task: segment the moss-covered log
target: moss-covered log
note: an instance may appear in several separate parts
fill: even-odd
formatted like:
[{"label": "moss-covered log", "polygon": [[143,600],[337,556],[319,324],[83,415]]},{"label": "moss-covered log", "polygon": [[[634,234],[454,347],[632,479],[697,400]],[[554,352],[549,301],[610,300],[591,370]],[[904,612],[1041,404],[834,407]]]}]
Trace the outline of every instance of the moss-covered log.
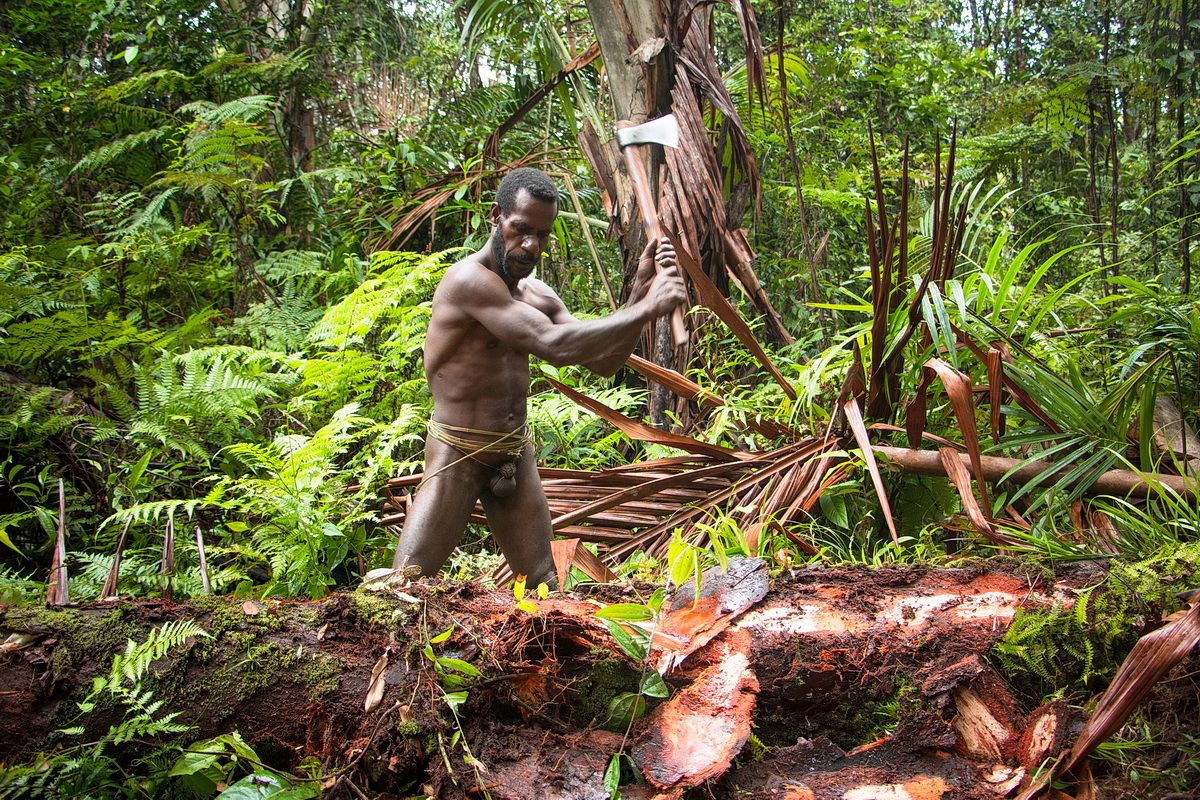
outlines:
[{"label": "moss-covered log", "polygon": [[[494,797],[604,797],[602,774],[623,737],[602,731],[613,697],[638,690],[641,667],[622,652],[594,611],[609,603],[637,601],[619,587],[595,586],[588,592],[536,602],[536,614],[518,607],[511,593],[435,583],[339,594],[321,602],[238,601],[218,597],[178,605],[140,600],[53,610],[14,606],[0,611],[0,634],[10,637],[0,664],[0,757],[9,761],[55,745],[57,729],[82,724],[98,736],[118,717],[112,707],[81,716],[77,703],[129,639],[143,641],[151,628],[172,619],[193,619],[210,634],[190,640],[152,665],[144,684],[202,738],[237,728],[267,762],[289,769],[310,756],[321,762],[331,793],[347,781],[376,790],[466,797],[481,782]],[[653,785],[625,785],[624,796],[676,796],[725,772],[719,794],[737,795],[740,769],[725,770],[754,727],[756,747],[786,748],[825,737],[818,758],[796,749],[795,762],[822,770],[823,787],[917,783],[943,787],[944,798],[995,797],[995,784],[1015,780],[1041,757],[1022,736],[1031,723],[1063,709],[1026,709],[984,659],[1021,608],[1070,605],[1074,582],[1054,583],[1035,575],[967,570],[813,570],[779,577],[761,601],[732,600],[718,581],[707,581],[702,603],[675,603],[649,661],[672,668],[664,675],[673,697],[634,724],[626,749]],[[882,737],[886,740],[866,777],[854,775],[855,761],[843,755]],[[681,747],[707,717],[730,722],[731,729],[706,727],[712,748]],[[444,695],[465,689],[470,695],[452,716]],[[886,753],[906,753],[890,772]],[[758,787],[761,769],[746,773]],[[1004,764],[1003,781],[989,771]],[[468,754],[487,767],[477,773]]]}]

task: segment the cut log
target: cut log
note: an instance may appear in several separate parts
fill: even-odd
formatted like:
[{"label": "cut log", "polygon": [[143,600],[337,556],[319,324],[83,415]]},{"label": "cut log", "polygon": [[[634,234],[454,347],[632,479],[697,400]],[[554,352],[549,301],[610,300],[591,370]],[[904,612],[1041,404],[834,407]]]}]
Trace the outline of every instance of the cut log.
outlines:
[{"label": "cut log", "polygon": [[[376,794],[420,784],[442,799],[474,796],[482,780],[493,799],[604,797],[602,775],[623,737],[596,731],[613,695],[638,689],[643,667],[622,653],[594,611],[612,602],[638,602],[619,586],[591,586],[587,593],[536,601],[536,615],[516,608],[511,593],[465,584],[422,583],[333,596],[322,602],[243,602],[210,596],[189,605],[130,600],[50,611],[20,607],[0,608],[0,639],[9,638],[0,656],[0,758],[10,762],[63,740],[56,730],[81,723],[90,737],[100,737],[119,716],[113,707],[80,719],[76,703],[129,639],[144,640],[148,629],[174,619],[192,619],[212,633],[156,661],[143,685],[190,726],[189,741],[237,729],[268,763],[285,769],[313,756],[328,771],[352,765],[353,784]],[[868,795],[963,798],[995,797],[997,763],[1014,775],[1045,739],[1020,713],[1002,681],[981,660],[1022,606],[1069,602],[1075,582],[1044,584],[1024,573],[910,569],[860,570],[808,569],[781,576],[762,600],[756,587],[739,599],[738,587],[754,587],[758,572],[733,567],[707,625],[675,625],[676,633],[718,634],[665,676],[673,696],[633,725],[625,748],[661,796],[674,797],[705,781],[719,798],[760,785],[760,762],[729,768],[751,731],[771,746],[776,773],[818,798]],[[899,685],[910,687],[909,706],[896,733],[865,750],[870,730],[848,730],[838,719],[855,716],[865,697],[881,696]],[[955,724],[983,708],[995,747],[960,732],[980,726]],[[465,686],[447,684],[448,665],[468,662],[483,674]],[[690,619],[721,582],[710,575],[695,607],[684,594],[672,605]],[[451,689],[469,692],[454,718],[442,698]],[[839,745],[794,744],[801,735],[817,740],[826,726]],[[624,797],[651,796],[647,786],[624,785]],[[487,768],[480,778],[465,748]],[[449,628],[447,640],[429,643]]]}]

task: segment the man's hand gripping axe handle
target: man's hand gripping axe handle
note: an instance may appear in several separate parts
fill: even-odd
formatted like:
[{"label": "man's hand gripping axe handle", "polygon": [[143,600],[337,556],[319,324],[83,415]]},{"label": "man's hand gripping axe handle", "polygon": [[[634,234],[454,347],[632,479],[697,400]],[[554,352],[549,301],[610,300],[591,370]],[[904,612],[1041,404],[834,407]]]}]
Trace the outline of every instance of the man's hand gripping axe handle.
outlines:
[{"label": "man's hand gripping axe handle", "polygon": [[[617,121],[617,137],[634,190],[646,233],[650,240],[657,243],[662,235],[662,229],[643,160],[641,156],[641,144],[656,143],[672,147],[678,147],[678,124],[673,115],[667,115],[637,126],[628,121]],[[671,323],[674,343],[677,348],[686,343],[688,336],[681,308],[677,307],[672,314]]]}]

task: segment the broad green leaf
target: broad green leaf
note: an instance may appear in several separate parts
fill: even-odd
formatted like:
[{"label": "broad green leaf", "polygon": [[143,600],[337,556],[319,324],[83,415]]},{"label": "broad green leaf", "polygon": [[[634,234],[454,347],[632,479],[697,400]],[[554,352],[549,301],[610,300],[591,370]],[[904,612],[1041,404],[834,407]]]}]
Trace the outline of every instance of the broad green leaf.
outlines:
[{"label": "broad green leaf", "polygon": [[451,709],[455,711],[467,701],[470,694],[466,691],[458,691],[443,695],[443,699]]},{"label": "broad green leaf", "polygon": [[223,800],[306,800],[319,796],[320,792],[313,784],[302,784],[295,786],[285,786],[277,776],[267,773],[253,773],[231,785],[217,796]]},{"label": "broad green leaf", "polygon": [[648,606],[630,603],[619,603],[607,606],[598,610],[595,614],[598,618],[609,620],[626,621],[648,621],[653,619],[654,613]]},{"label": "broad green leaf", "polygon": [[214,765],[222,757],[220,753],[206,752],[186,752],[178,758],[168,773],[168,777],[178,777],[192,775]]},{"label": "broad green leaf", "polygon": [[643,633],[640,639],[636,638],[625,628],[617,622],[609,620],[602,620],[620,649],[631,658],[637,661],[644,660],[648,653],[649,639]]},{"label": "broad green leaf", "polygon": [[456,671],[468,676],[475,677],[481,676],[480,670],[470,663],[460,659],[447,657],[442,657],[437,660],[438,665],[445,669]]},{"label": "broad green leaf", "polygon": [[633,721],[645,713],[647,706],[646,700],[640,693],[626,692],[615,696],[609,704],[608,711],[608,718],[605,723],[606,727],[615,728],[625,728]]},{"label": "broad green leaf", "polygon": [[620,753],[616,753],[611,758],[606,768],[603,779],[604,790],[610,793],[610,800],[614,800],[619,796],[620,776],[620,761],[621,757]]},{"label": "broad green leaf", "polygon": [[667,698],[670,694],[670,689],[658,671],[651,669],[646,673],[642,679],[640,689],[641,694],[645,696],[660,699]]}]

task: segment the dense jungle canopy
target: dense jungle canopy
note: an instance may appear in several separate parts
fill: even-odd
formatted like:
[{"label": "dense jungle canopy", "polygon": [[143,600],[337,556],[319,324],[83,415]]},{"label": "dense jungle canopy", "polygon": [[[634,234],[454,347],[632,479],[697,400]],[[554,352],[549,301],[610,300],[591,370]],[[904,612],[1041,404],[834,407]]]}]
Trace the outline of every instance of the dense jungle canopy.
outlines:
[{"label": "dense jungle canopy", "polygon": [[[630,367],[609,381],[580,368],[535,364],[529,412],[572,588],[606,576],[625,586],[675,587],[732,557],[762,557],[779,581],[815,565],[958,567],[1078,571],[1036,612],[1022,612],[976,655],[1006,679],[1026,712],[1052,700],[1083,712],[1139,637],[1181,607],[1175,593],[1200,587],[1195,471],[1200,453],[1200,324],[1194,282],[1200,186],[1200,16],[1193,0],[804,0],[514,2],[503,0],[27,0],[0,4],[0,605],[61,607],[110,597],[266,603],[339,598],[390,559],[432,408],[421,357],[433,288],[449,264],[487,241],[493,189],[509,168],[536,165],[562,186],[559,218],[538,274],[584,319],[619,306],[645,235],[613,133],[618,120],[644,121],[673,111],[682,126],[681,148],[647,152],[663,220],[689,258],[687,339],[673,347],[667,325],[654,325]],[[357,792],[359,755],[296,764],[226,730],[197,733],[152,702],[153,662],[205,635],[184,614],[158,627],[127,627],[100,651],[54,716],[39,754],[3,751],[3,796],[161,796],[298,797]],[[1101,750],[1096,769],[1113,797],[1193,797],[1200,775],[1199,687],[1187,670]],[[435,745],[448,785],[487,783],[467,741],[464,680],[481,677],[463,647],[435,656],[439,633],[422,617],[427,665],[445,702]],[[624,655],[644,665],[607,715],[629,725],[669,691],[625,623],[657,619],[665,592],[651,589],[607,622]],[[483,525],[473,527],[443,574],[452,586],[508,578]],[[618,736],[602,797],[642,786]],[[3,658],[15,658],[49,629],[9,619]],[[902,719],[909,685],[892,681],[882,717]],[[870,722],[836,743],[847,751],[893,729]],[[379,796],[418,796],[437,781],[412,775]],[[764,734],[741,757],[783,743]],[[25,690],[0,681],[0,700]],[[522,585],[511,603],[528,614]]]}]

